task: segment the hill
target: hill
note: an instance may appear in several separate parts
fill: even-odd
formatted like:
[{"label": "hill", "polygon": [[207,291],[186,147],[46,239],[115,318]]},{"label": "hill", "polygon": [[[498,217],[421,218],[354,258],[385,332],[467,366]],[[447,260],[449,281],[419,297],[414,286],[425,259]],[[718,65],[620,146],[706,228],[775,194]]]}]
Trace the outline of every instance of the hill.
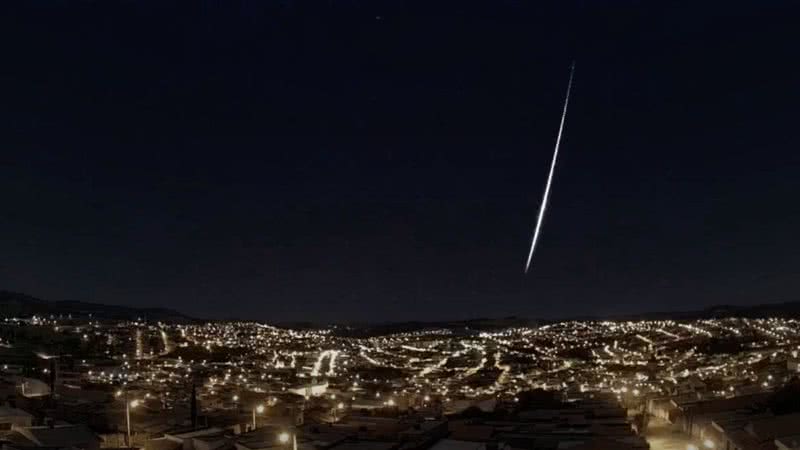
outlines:
[{"label": "hill", "polygon": [[0,317],[26,317],[34,315],[48,316],[52,315],[56,316],[93,317],[98,319],[131,320],[142,318],[151,321],[185,322],[192,321],[190,317],[171,309],[165,308],[139,308],[115,305],[111,305],[71,300],[55,301],[47,301],[25,294],[7,291],[0,291]]},{"label": "hill", "polygon": [[[336,335],[360,337],[438,329],[449,329],[457,332],[466,333],[495,330],[511,327],[525,327],[568,320],[692,320],[731,317],[754,318],[777,317],[789,318],[800,317],[800,302],[783,302],[742,306],[730,305],[719,305],[692,311],[666,311],[614,316],[576,317],[546,320],[516,317],[494,318],[479,318],[466,320],[444,321],[424,321],[369,323],[357,323],[337,326],[335,330]],[[123,320],[134,320],[138,318],[145,318],[150,321],[179,322],[189,322],[195,319],[169,308],[141,308],[70,300],[58,301],[47,301],[25,294],[7,291],[0,291],[0,317],[26,317],[34,315],[48,316],[53,315],[59,316],[92,317],[100,319]],[[302,329],[307,328],[327,328],[330,324],[294,323],[279,323],[277,326]]]},{"label": "hill", "polygon": [[743,306],[729,305],[718,305],[699,310],[687,311],[675,311],[651,312],[638,314],[609,316],[573,317],[545,320],[514,317],[491,319],[476,319],[457,321],[434,321],[428,322],[422,321],[364,324],[352,324],[348,326],[339,327],[335,330],[338,335],[359,337],[411,332],[435,329],[447,329],[457,332],[468,333],[473,332],[498,330],[510,327],[525,327],[572,320],[594,321],[609,320],[697,320],[732,317],[749,318],[766,318],[770,317],[793,318],[800,317],[800,302],[782,302]]},{"label": "hill", "polygon": [[655,312],[617,317],[617,319],[638,320],[695,320],[732,317],[749,318],[763,318],[774,317],[787,318],[800,317],[800,302],[782,302],[778,303],[769,303],[753,305],[717,305],[699,310],[687,311]]},{"label": "hill", "polygon": [[500,330],[513,327],[528,327],[537,325],[542,321],[516,317],[507,317],[505,318],[481,318],[452,321],[420,321],[356,324],[337,327],[335,331],[337,335],[351,337],[366,337],[402,333],[417,332],[427,330],[447,329],[457,333],[469,334],[484,331]]}]

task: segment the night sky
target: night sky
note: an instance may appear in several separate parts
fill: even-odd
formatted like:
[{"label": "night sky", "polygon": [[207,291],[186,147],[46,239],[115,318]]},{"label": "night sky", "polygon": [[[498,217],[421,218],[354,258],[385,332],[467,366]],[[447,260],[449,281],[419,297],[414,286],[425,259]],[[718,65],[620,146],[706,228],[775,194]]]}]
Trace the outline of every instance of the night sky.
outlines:
[{"label": "night sky", "polygon": [[[800,38],[797,2],[511,1],[270,0],[116,1],[17,1],[0,5],[0,287],[48,299],[70,299],[139,306],[168,306],[197,317],[327,321],[371,321],[517,316],[550,318],[698,308],[709,305],[800,300]],[[573,94],[547,216],[530,275],[523,270],[555,140],[571,60],[577,61]]]}]

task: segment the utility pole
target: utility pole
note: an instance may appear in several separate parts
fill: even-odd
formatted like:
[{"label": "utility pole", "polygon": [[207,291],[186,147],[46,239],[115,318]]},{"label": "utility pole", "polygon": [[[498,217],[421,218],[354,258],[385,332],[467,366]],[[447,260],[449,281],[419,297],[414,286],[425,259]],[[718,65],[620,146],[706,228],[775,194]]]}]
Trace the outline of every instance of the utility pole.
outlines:
[{"label": "utility pole", "polygon": [[126,423],[127,427],[126,440],[126,445],[129,449],[131,445],[131,434],[130,411],[130,404],[128,398],[128,393],[126,388],[124,391],[124,398],[126,409]]},{"label": "utility pole", "polygon": [[191,411],[191,422],[192,428],[194,431],[197,427],[198,415],[197,406],[196,389],[196,385],[193,381],[192,386],[190,407]]}]

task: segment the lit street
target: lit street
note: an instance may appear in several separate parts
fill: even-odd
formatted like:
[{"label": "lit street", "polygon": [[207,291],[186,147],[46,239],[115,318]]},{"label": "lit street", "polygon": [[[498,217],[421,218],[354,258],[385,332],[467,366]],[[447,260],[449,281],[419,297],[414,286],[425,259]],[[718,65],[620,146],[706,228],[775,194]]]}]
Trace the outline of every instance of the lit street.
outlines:
[{"label": "lit street", "polygon": [[651,418],[645,437],[651,447],[651,450],[686,450],[688,445],[692,443],[688,436],[675,426],[661,419],[655,418]]}]

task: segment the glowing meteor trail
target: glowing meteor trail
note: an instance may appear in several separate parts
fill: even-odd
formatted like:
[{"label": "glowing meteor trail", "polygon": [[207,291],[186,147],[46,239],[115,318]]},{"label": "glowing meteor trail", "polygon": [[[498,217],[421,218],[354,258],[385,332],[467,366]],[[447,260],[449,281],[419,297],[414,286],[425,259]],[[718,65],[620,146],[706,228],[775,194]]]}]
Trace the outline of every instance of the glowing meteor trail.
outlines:
[{"label": "glowing meteor trail", "polygon": [[544,215],[548,201],[553,177],[558,155],[559,148],[563,131],[571,89],[575,66],[574,61],[571,66],[569,80],[561,119],[556,142],[545,189],[542,202],[539,210],[534,233],[525,269],[526,275],[530,268],[532,259],[539,236]]}]

